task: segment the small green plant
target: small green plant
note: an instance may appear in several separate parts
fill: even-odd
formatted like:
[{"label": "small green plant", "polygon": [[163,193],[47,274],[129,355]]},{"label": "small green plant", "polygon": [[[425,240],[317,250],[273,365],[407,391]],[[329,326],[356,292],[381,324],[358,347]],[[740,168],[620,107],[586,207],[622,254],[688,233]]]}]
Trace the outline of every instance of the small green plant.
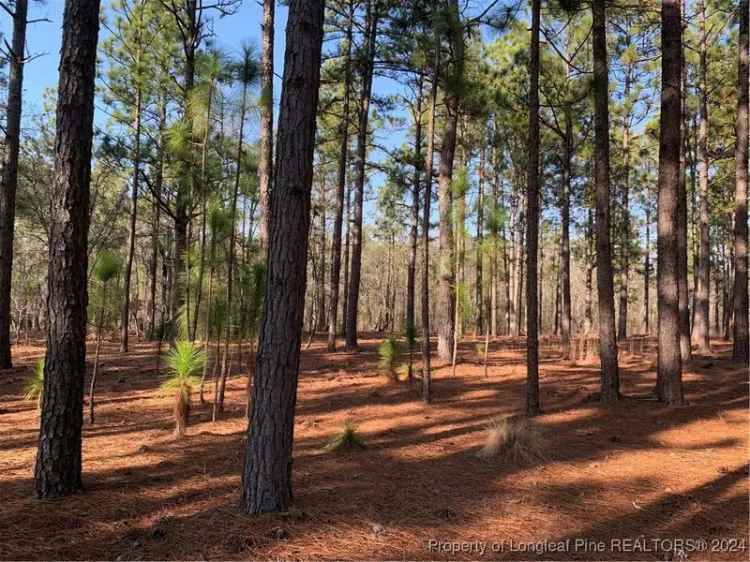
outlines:
[{"label": "small green plant", "polygon": [[488,459],[494,457],[499,457],[509,462],[520,463],[529,463],[544,460],[546,443],[539,426],[529,418],[516,416],[502,416],[491,419],[487,426],[487,433],[485,443],[478,453],[478,457]]},{"label": "small green plant", "polygon": [[325,447],[327,451],[335,452],[344,451],[361,450],[366,448],[365,442],[351,421],[345,421],[341,430]]},{"label": "small green plant", "polygon": [[40,410],[42,405],[44,385],[44,379],[45,359],[41,358],[35,363],[32,374],[28,378],[25,387],[24,399],[30,401],[37,401],[37,409]]},{"label": "small green plant", "polygon": [[207,355],[192,342],[188,341],[177,341],[166,357],[166,363],[171,372],[170,376],[161,386],[161,390],[167,394],[171,394],[174,398],[175,436],[179,438],[183,436],[189,420],[191,395],[193,391],[200,383],[200,379],[197,375],[203,368],[207,360]]},{"label": "small green plant", "polygon": [[379,357],[380,357],[379,366],[381,370],[387,377],[393,381],[398,380],[398,363],[399,351],[397,341],[393,338],[387,338],[379,345],[378,349]]}]

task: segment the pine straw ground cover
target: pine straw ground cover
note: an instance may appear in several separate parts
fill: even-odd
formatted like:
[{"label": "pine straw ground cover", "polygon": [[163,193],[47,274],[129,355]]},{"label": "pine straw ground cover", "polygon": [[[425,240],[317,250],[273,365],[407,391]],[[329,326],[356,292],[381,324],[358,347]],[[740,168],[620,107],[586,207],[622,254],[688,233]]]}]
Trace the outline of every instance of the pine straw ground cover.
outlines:
[{"label": "pine straw ground cover", "polygon": [[[196,405],[186,438],[174,441],[171,402],[157,391],[165,373],[156,374],[153,344],[137,344],[129,355],[120,354],[112,343],[104,350],[96,425],[84,429],[84,480],[87,492],[63,501],[44,503],[33,499],[31,479],[37,432],[36,404],[22,401],[24,381],[43,349],[29,345],[16,350],[16,369],[0,373],[0,559],[446,559],[589,559],[662,560],[680,557],[646,545],[646,551],[612,550],[610,539],[665,538],[746,539],[748,531],[748,373],[722,357],[697,358],[684,378],[690,406],[666,410],[648,398],[654,382],[653,357],[621,356],[623,389],[627,399],[609,411],[595,402],[599,373],[593,364],[572,366],[560,360],[555,348],[544,348],[541,375],[542,416],[536,419],[548,446],[542,459],[520,463],[478,458],[490,419],[522,412],[525,371],[520,341],[498,339],[490,345],[488,377],[484,378],[469,340],[461,348],[465,360],[451,379],[449,366],[442,366],[435,375],[433,406],[423,406],[414,387],[385,381],[378,370],[377,339],[367,339],[362,354],[327,353],[321,340],[303,353],[297,416],[294,477],[296,506],[289,514],[250,518],[237,510],[244,441],[244,379],[238,375],[229,381],[226,412],[217,423],[210,423],[210,405]],[[607,543],[604,551],[512,552],[509,545],[583,538]],[[366,449],[333,453],[325,448],[347,419],[354,423]],[[688,559],[746,560],[749,552],[717,542],[718,551],[688,554]],[[438,542],[463,541],[462,548],[485,544],[486,552],[431,550]]]}]

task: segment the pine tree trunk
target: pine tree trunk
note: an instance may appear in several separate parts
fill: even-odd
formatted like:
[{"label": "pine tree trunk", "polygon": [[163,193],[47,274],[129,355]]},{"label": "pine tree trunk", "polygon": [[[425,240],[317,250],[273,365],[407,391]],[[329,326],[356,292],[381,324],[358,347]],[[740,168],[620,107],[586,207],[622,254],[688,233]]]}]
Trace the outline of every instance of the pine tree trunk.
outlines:
[{"label": "pine tree trunk", "polygon": [[[346,312],[347,318],[346,324],[345,345],[346,350],[353,351],[358,349],[357,337],[359,296],[360,290],[363,235],[363,218],[364,190],[366,178],[366,167],[369,120],[369,111],[372,87],[378,21],[379,15],[377,6],[377,0],[371,0],[367,0],[367,34],[364,66],[359,104],[359,115],[357,147],[357,177],[355,187],[354,215],[351,223],[352,233],[347,308]],[[374,1],[376,5],[374,9],[372,5]]]},{"label": "pine tree trunk", "polygon": [[539,117],[539,84],[540,58],[539,45],[540,23],[540,0],[531,0],[531,40],[529,68],[530,83],[529,90],[529,128],[527,196],[527,235],[526,240],[527,254],[527,289],[526,293],[527,303],[527,344],[526,415],[533,416],[540,414],[539,385],[539,352],[538,331],[539,309],[537,279],[538,275],[539,211],[539,148],[540,140]]},{"label": "pine tree trunk", "polygon": [[340,143],[337,173],[337,184],[331,255],[328,337],[327,350],[332,353],[336,348],[336,337],[338,325],[338,312],[342,258],[342,236],[347,173],[349,138],[350,99],[352,80],[351,60],[353,15],[349,5],[349,10],[346,35],[346,52],[344,66],[344,82],[342,114],[340,128]]},{"label": "pine tree trunk", "polygon": [[35,473],[36,496],[43,499],[63,496],[77,492],[82,488],[81,471],[81,433],[83,418],[83,395],[86,351],[85,344],[87,317],[87,239],[88,235],[96,57],[99,22],[99,0],[66,0],[63,21],[63,31],[59,75],[55,147],[55,171],[51,202],[48,284],[48,312],[50,320],[48,327],[43,399]]},{"label": "pine tree trunk", "polygon": [[596,207],[597,290],[598,294],[599,336],[601,367],[601,400],[605,403],[616,402],[619,398],[618,354],[615,326],[612,256],[610,236],[609,117],[608,66],[606,36],[606,13],[605,0],[594,0],[592,4],[593,8],[593,40],[595,107],[595,135],[594,176]]},{"label": "pine tree trunk", "polygon": [[692,360],[692,353],[690,337],[690,318],[688,284],[688,235],[687,231],[688,221],[686,177],[687,139],[687,106],[685,98],[688,86],[687,77],[687,67],[685,63],[684,48],[681,52],[682,78],[683,88],[681,98],[681,132],[679,184],[678,205],[678,266],[680,341],[681,360],[683,365]]},{"label": "pine tree trunk", "polygon": [[500,175],[498,168],[499,155],[497,150],[493,149],[494,160],[493,165],[492,202],[491,206],[492,212],[491,230],[490,232],[491,238],[490,275],[491,273],[490,302],[490,312],[489,316],[490,326],[490,335],[495,336],[499,333],[498,317],[499,297],[499,287],[498,278],[499,274],[498,255],[498,240],[499,226],[498,222],[499,206],[499,190],[498,186]]},{"label": "pine tree trunk", "polygon": [[318,313],[314,327],[315,331],[325,331],[327,324],[326,316],[327,312],[325,279],[326,279],[326,220],[327,212],[326,187],[325,180],[320,182],[320,241],[318,254],[320,260],[320,264],[318,276],[316,280],[317,288],[317,307]]},{"label": "pine tree trunk", "polygon": [[748,4],[748,0],[739,0],[739,18],[740,26],[738,52],[738,106],[735,132],[737,136],[735,151],[736,171],[734,240],[734,264],[735,270],[733,300],[735,321],[734,330],[733,359],[746,365],[750,360],[750,342],[748,332],[748,214],[747,210],[748,194],[748,139],[749,131],[748,116],[750,112],[748,90],[750,86],[749,73],[749,60],[750,42]]},{"label": "pine tree trunk", "polygon": [[0,369],[12,368],[10,336],[12,275],[16,192],[18,181],[18,168],[23,87],[23,76],[25,57],[25,41],[27,22],[27,0],[15,0],[13,20],[13,34],[9,60],[10,68],[7,96],[4,157],[0,187]]},{"label": "pine tree trunk", "polygon": [[419,237],[418,232],[420,217],[419,213],[420,205],[421,174],[424,163],[422,151],[423,138],[422,127],[423,83],[423,76],[421,73],[418,82],[416,106],[414,110],[415,143],[414,164],[414,177],[412,189],[411,219],[409,245],[409,260],[407,270],[406,320],[405,318],[410,357],[414,350],[414,335],[416,331],[415,314],[416,302],[416,273]]},{"label": "pine tree trunk", "polygon": [[485,165],[486,145],[484,133],[483,132],[479,163],[478,178],[477,223],[476,224],[476,272],[475,295],[476,308],[475,323],[475,331],[477,335],[483,334],[485,330],[484,322],[483,273],[484,247],[484,195]]},{"label": "pine tree trunk", "polygon": [[570,107],[566,107],[565,114],[565,128],[563,180],[560,209],[561,219],[560,277],[561,291],[561,318],[560,324],[563,359],[570,359],[570,341],[572,333],[571,265],[570,238],[570,202],[572,182],[573,134],[572,111]]},{"label": "pine tree trunk", "polygon": [[140,171],[141,159],[140,155],[142,94],[140,86],[136,87],[133,156],[133,169],[129,231],[128,253],[123,278],[123,298],[121,316],[120,352],[128,352],[130,292],[131,279],[134,259],[137,217],[137,204],[140,180]]},{"label": "pine tree trunk", "polygon": [[[422,225],[422,242],[423,260],[421,296],[423,374],[422,384],[422,400],[428,405],[431,401],[431,342],[430,285],[429,281],[430,255],[429,241],[432,189],[434,161],[434,143],[439,74],[440,66],[440,49],[437,41],[435,41],[435,54],[434,65],[432,70],[430,100],[430,114],[428,123],[427,142],[425,157],[425,174]],[[437,27],[434,31],[437,40]],[[433,20],[435,9],[433,6]]]},{"label": "pine tree trunk", "polygon": [[269,196],[272,185],[273,161],[273,112],[274,46],[275,0],[263,0],[261,83],[260,118],[260,150],[258,166],[260,219],[259,224],[259,233],[261,248],[267,248],[269,230],[268,219],[270,215],[268,207]]},{"label": "pine tree trunk", "polygon": [[[154,196],[153,207],[153,217],[151,237],[152,251],[149,276],[150,280],[149,317],[148,337],[153,339],[156,329],[156,306],[158,259],[160,246],[159,237],[161,214],[161,207],[156,196]],[[165,111],[165,104],[161,102],[159,112],[159,133],[160,145],[157,160],[154,184],[154,190],[157,195],[161,196],[163,181],[164,157],[164,151],[162,147],[164,140],[164,130],[166,118]],[[164,334],[160,334],[161,339]]]},{"label": "pine tree trunk", "polygon": [[235,175],[230,210],[230,231],[227,267],[226,314],[224,330],[224,348],[222,357],[220,381],[218,396],[214,401],[214,420],[219,412],[223,412],[224,395],[226,380],[229,374],[231,333],[232,324],[231,320],[233,304],[234,272],[236,257],[236,226],[237,207],[242,167],[243,143],[245,119],[247,103],[248,83],[244,82],[243,87],[240,112],[239,135],[237,149]]},{"label": "pine tree trunk", "polygon": [[662,80],[659,163],[658,224],[658,269],[657,273],[658,295],[658,345],[657,393],[658,399],[667,404],[681,404],[683,400],[679,324],[678,249],[677,225],[674,219],[678,212],[680,158],[681,84],[681,47],[682,41],[680,0],[664,0],[662,6],[661,24],[662,46]]},{"label": "pine tree trunk", "polygon": [[651,258],[650,259],[651,246],[650,234],[651,220],[650,209],[647,204],[645,213],[646,235],[644,257],[644,279],[643,283],[644,287],[644,309],[643,313],[644,321],[644,335],[651,335],[650,316],[650,290]]},{"label": "pine tree trunk", "polygon": [[203,294],[203,281],[205,273],[205,269],[207,238],[208,204],[208,197],[211,189],[209,185],[208,176],[208,154],[209,140],[211,129],[210,124],[214,93],[214,84],[209,82],[206,115],[206,124],[203,137],[201,144],[201,191],[200,195],[202,203],[200,259],[196,291],[195,308],[190,329],[190,340],[193,341],[197,339],[198,322]]},{"label": "pine tree trunk", "polygon": [[586,260],[585,279],[584,302],[584,324],[583,333],[587,336],[591,333],[593,326],[593,273],[595,256],[594,255],[594,232],[593,213],[591,208],[589,208],[587,214],[586,230],[588,243],[586,245]]},{"label": "pine tree trunk", "polygon": [[253,514],[285,511],[292,502],[292,485],[291,478],[294,419],[306,282],[306,268],[310,219],[310,207],[323,30],[324,0],[291,0],[288,16],[283,84],[280,106],[275,183],[271,192],[266,290],[262,325],[257,356],[245,461],[243,473],[241,506],[245,512]]},{"label": "pine tree trunk", "polygon": [[709,187],[708,120],[707,61],[706,10],[704,0],[700,0],[698,6],[700,27],[699,102],[699,113],[698,148],[700,208],[699,217],[699,258],[697,268],[697,282],[695,302],[695,318],[692,334],[692,340],[699,353],[710,353],[709,299],[710,291],[710,249],[709,226],[710,215],[708,193]]},{"label": "pine tree trunk", "polygon": [[[628,335],[628,313],[629,279],[630,239],[630,212],[629,208],[630,188],[630,116],[626,115],[623,136],[623,172],[624,176],[623,180],[622,203],[623,222],[622,241],[620,249],[620,280],[618,326],[617,333],[618,339],[624,341]],[[629,79],[626,79],[625,96],[630,94]]]}]

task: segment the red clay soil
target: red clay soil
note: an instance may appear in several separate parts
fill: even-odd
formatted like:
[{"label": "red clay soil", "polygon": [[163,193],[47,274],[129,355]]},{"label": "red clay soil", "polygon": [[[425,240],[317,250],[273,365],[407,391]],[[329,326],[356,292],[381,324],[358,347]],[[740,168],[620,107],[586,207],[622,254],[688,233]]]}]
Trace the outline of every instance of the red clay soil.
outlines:
[{"label": "red clay soil", "polygon": [[[426,406],[418,399],[418,384],[392,383],[377,372],[377,339],[362,340],[362,353],[327,353],[321,340],[304,350],[295,430],[294,509],[283,515],[248,517],[237,509],[245,438],[245,377],[238,372],[229,382],[226,411],[217,423],[210,422],[210,404],[195,404],[186,439],[173,440],[170,402],[157,390],[165,374],[156,372],[155,345],[142,343],[125,355],[109,344],[103,356],[96,424],[84,426],[84,493],[58,502],[40,502],[33,497],[32,473],[39,421],[33,404],[22,400],[24,380],[43,351],[40,345],[15,348],[15,368],[0,374],[0,559],[206,560],[211,559],[423,559],[748,560],[748,372],[726,359],[726,345],[713,357],[696,358],[684,376],[688,406],[668,409],[653,401],[654,359],[621,353],[623,402],[607,410],[596,402],[599,371],[594,363],[575,366],[561,360],[555,348],[544,348],[540,380],[543,415],[538,418],[545,440],[545,460],[525,465],[476,456],[485,439],[487,422],[496,415],[520,413],[524,403],[523,342],[499,338],[490,345],[488,377],[484,378],[474,342],[465,342],[455,379],[446,365],[434,373],[434,404]],[[366,443],[367,449],[340,454],[324,448],[346,420],[354,422]]]}]

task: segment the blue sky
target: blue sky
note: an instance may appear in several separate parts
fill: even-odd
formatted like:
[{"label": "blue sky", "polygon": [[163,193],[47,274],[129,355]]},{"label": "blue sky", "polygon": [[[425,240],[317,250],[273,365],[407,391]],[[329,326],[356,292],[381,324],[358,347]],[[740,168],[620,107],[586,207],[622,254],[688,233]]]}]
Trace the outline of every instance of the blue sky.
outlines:
[{"label": "blue sky", "polygon": [[[64,0],[47,0],[43,3],[31,0],[29,19],[48,18],[49,22],[38,22],[30,26],[27,35],[27,50],[32,55],[40,55],[27,65],[25,72],[24,89],[24,109],[27,116],[41,110],[44,89],[56,86],[57,82]],[[236,15],[215,20],[215,44],[230,54],[238,54],[240,46],[246,41],[260,49],[262,9],[256,0],[243,0]],[[284,53],[284,29],[286,24],[287,8],[278,4],[276,11],[275,59],[277,72],[282,68]],[[0,29],[6,37],[11,36],[10,19],[3,14],[0,17]],[[107,15],[110,0],[101,0]],[[107,32],[103,28],[100,33],[100,42]],[[277,77],[276,92],[280,91],[280,81]],[[97,121],[104,120],[102,113],[98,112]]]}]

